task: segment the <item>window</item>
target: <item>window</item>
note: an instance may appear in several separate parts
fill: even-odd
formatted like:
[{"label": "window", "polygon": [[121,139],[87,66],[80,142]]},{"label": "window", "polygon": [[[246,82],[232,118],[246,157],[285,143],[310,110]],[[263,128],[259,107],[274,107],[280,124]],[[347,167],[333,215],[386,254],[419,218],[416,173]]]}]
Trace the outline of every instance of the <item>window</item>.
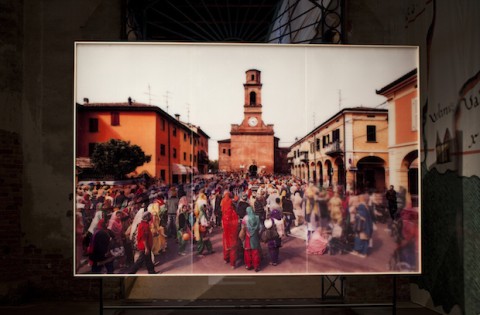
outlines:
[{"label": "window", "polygon": [[196,156],[197,155],[192,156],[194,157],[194,162],[196,162],[197,161]]},{"label": "window", "polygon": [[417,131],[418,129],[418,100],[417,98],[413,98],[411,102],[411,114],[412,118],[411,125],[412,125],[411,130],[413,131]]},{"label": "window", "polygon": [[256,104],[256,93],[254,92],[250,92],[250,106],[255,106]]},{"label": "window", "polygon": [[173,158],[176,158],[177,156],[177,152],[176,148],[173,148]]},{"label": "window", "polygon": [[176,137],[177,133],[176,127],[173,127],[173,128],[172,132],[174,137]]},{"label": "window", "polygon": [[310,143],[310,153],[313,153],[314,152],[314,148],[315,144],[314,143]]},{"label": "window", "polygon": [[372,125],[367,125],[367,142],[376,142],[376,126]]},{"label": "window", "polygon": [[165,180],[166,171],[164,170],[160,170],[160,178],[163,180]]},{"label": "window", "polygon": [[223,154],[226,154],[226,149],[224,147],[223,152]]},{"label": "window", "polygon": [[188,134],[184,133],[184,142],[188,141],[187,140],[187,135]]},{"label": "window", "polygon": [[160,155],[165,156],[165,146],[166,145],[162,144],[160,146]]},{"label": "window", "polygon": [[295,149],[294,154],[294,158],[298,157],[297,156],[297,153]]},{"label": "window", "polygon": [[332,131],[332,141],[335,142],[339,142],[340,138],[340,130],[338,129],[336,129]]},{"label": "window", "polygon": [[186,161],[186,152],[184,152],[183,155],[183,160]]},{"label": "window", "polygon": [[323,143],[322,147],[324,148],[330,144],[330,135],[326,135],[322,137],[322,141]]},{"label": "window", "polygon": [[253,75],[251,75],[251,80],[254,81],[255,80],[255,76]]},{"label": "window", "polygon": [[230,157],[231,153],[231,149],[228,149],[228,154]]},{"label": "window", "polygon": [[317,139],[316,140],[316,150],[319,151],[320,149],[320,142],[321,142],[319,138]]},{"label": "window", "polygon": [[90,118],[89,121],[89,132],[98,132],[99,128],[98,127],[98,119],[96,118]]},{"label": "window", "polygon": [[190,154],[189,159],[191,163],[192,160],[192,154]]},{"label": "window", "polygon": [[89,143],[88,148],[88,154],[90,158],[93,154],[93,153],[95,150],[97,143]]},{"label": "window", "polygon": [[111,125],[114,126],[119,126],[120,124],[120,116],[119,112],[111,112]]},{"label": "window", "polygon": [[161,119],[162,131],[165,131],[165,120],[163,119]]}]

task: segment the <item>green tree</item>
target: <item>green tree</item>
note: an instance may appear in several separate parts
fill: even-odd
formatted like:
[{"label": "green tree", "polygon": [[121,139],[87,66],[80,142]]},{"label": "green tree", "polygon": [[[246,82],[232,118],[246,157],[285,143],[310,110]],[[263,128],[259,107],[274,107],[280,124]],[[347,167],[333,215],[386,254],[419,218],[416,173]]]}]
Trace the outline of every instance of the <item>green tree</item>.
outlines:
[{"label": "green tree", "polygon": [[115,179],[123,179],[128,174],[134,171],[138,167],[151,161],[151,156],[147,156],[138,145],[131,145],[129,141],[125,141],[117,139],[110,139],[109,141],[97,144],[92,155],[92,162],[94,165],[96,171],[102,174],[109,175],[113,175]]}]

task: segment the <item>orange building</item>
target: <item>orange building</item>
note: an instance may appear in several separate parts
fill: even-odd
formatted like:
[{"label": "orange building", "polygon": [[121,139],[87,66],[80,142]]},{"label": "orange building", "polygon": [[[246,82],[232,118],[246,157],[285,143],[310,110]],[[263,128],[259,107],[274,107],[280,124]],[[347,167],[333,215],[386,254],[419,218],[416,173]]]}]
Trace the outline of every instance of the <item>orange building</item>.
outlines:
[{"label": "orange building", "polygon": [[[208,166],[208,135],[200,129],[192,125],[186,125],[177,118],[172,117],[157,106],[133,102],[130,98],[126,103],[91,103],[87,101],[83,104],[77,104],[76,162],[88,160],[92,153],[96,144],[113,138],[128,141],[141,147],[145,154],[151,156],[151,161],[137,168],[133,175],[144,173],[163,180],[167,183],[189,182],[191,175],[198,173],[198,152],[196,143],[200,140],[206,145],[201,148],[206,156],[206,162]],[[202,163],[202,171],[206,173],[206,169]],[[87,176],[87,171],[82,176]]]},{"label": "orange building", "polygon": [[377,91],[377,94],[385,96],[388,102],[389,124],[389,132],[388,147],[390,166],[388,171],[390,180],[389,184],[394,185],[396,190],[401,192],[405,192],[406,201],[408,205],[418,206],[418,188],[419,177],[418,173],[419,137],[418,131],[419,125],[418,89],[417,84],[417,69],[415,69]]},{"label": "orange building", "polygon": [[247,172],[251,174],[264,173],[272,173],[281,169],[279,165],[275,165],[275,152],[279,151],[278,144],[278,139],[274,137],[274,131],[273,124],[265,124],[262,118],[262,92],[261,71],[254,69],[246,70],[246,80],[244,84],[244,116],[241,124],[232,124],[230,133],[232,138],[218,141],[219,149],[219,171]]}]

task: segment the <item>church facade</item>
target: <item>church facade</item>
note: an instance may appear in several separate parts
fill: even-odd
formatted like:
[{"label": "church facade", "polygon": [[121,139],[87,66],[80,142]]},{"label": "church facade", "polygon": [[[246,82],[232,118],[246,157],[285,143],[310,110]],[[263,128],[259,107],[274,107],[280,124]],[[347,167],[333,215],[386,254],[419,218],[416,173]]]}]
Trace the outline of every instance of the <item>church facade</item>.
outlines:
[{"label": "church facade", "polygon": [[283,165],[287,163],[278,157],[281,150],[278,146],[278,139],[274,135],[274,125],[264,123],[262,116],[262,90],[261,71],[254,69],[246,70],[246,79],[244,85],[244,113],[242,122],[239,124],[232,124],[230,133],[231,137],[228,139],[218,141],[219,147],[219,171],[228,172],[237,172],[248,173],[252,175],[261,174],[270,174],[283,169]]}]

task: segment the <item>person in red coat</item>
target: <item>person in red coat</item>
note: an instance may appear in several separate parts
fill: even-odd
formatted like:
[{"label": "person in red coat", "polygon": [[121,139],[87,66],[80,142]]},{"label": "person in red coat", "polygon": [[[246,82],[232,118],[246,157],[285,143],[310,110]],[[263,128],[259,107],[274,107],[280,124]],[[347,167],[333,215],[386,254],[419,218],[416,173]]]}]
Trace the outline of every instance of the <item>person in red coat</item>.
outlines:
[{"label": "person in red coat", "polygon": [[153,274],[157,273],[154,269],[154,265],[152,261],[151,255],[151,251],[153,246],[153,235],[150,229],[150,222],[152,218],[152,214],[149,212],[145,212],[142,217],[142,221],[138,224],[137,243],[137,248],[140,253],[138,258],[129,270],[129,274],[134,274],[145,264],[146,267],[149,274]]},{"label": "person in red coat", "polygon": [[223,252],[224,260],[227,265],[229,262],[233,270],[236,266],[237,253],[238,239],[238,225],[239,219],[237,214],[234,208],[232,199],[229,192],[226,192],[222,201],[222,216],[223,238]]}]

